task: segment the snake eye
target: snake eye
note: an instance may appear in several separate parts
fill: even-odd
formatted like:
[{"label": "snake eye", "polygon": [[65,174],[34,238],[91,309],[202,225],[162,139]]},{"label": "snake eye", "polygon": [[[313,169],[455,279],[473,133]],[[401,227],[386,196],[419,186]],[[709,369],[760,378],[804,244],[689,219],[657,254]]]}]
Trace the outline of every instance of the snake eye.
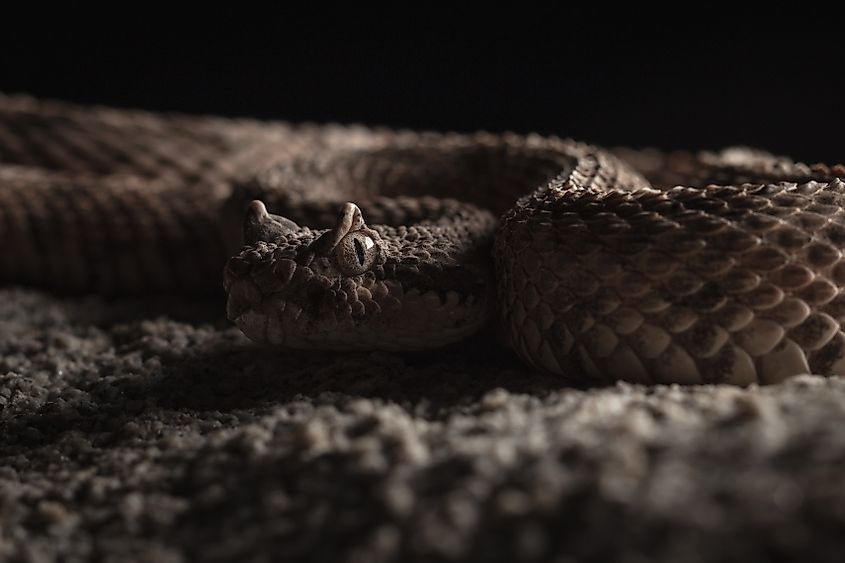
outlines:
[{"label": "snake eye", "polygon": [[378,250],[378,246],[372,237],[364,232],[358,231],[349,234],[342,239],[336,247],[334,252],[337,263],[343,273],[349,275],[358,275],[367,271],[372,265],[376,257]]}]

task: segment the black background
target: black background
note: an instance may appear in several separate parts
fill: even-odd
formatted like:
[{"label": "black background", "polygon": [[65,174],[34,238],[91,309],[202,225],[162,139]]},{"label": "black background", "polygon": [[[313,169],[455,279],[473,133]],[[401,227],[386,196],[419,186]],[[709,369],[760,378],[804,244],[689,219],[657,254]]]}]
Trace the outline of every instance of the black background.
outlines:
[{"label": "black background", "polygon": [[725,15],[702,22],[695,29],[656,22],[646,27],[627,21],[596,23],[601,13],[563,18],[539,12],[497,27],[489,24],[438,26],[436,31],[424,25],[378,26],[343,20],[303,22],[288,20],[254,31],[240,27],[238,34],[219,32],[188,40],[180,34],[78,34],[35,38],[20,37],[0,51],[0,90],[82,102],[195,113],[206,113],[317,122],[336,121],[443,130],[540,131],[607,145],[655,146],[663,148],[714,148],[731,144],[751,144],[809,161],[845,162],[845,35],[834,16],[811,22],[784,19],[775,27],[752,16],[739,23]]}]

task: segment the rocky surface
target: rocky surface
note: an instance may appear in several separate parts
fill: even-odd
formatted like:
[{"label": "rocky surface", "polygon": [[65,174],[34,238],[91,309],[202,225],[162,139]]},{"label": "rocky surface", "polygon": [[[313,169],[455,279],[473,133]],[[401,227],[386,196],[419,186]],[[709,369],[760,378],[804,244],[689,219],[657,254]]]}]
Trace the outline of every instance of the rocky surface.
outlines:
[{"label": "rocky surface", "polygon": [[449,350],[407,356],[269,351],[256,348],[220,317],[218,305],[160,300],[118,301],[52,297],[35,291],[0,290],[0,559],[30,561],[347,561],[351,562],[489,560],[516,561],[730,561],[841,560],[845,542],[845,380],[805,376],[767,388],[618,386],[596,389],[567,389],[554,379],[530,373],[486,335]]}]

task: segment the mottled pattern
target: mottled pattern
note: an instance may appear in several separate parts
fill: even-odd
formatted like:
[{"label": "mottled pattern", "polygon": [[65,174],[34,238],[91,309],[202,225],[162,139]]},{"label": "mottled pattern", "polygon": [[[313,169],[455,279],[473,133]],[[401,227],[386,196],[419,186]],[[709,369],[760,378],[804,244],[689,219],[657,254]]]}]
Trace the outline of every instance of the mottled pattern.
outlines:
[{"label": "mottled pattern", "polygon": [[[601,379],[611,373],[620,378],[642,382],[689,382],[771,383],[799,373],[845,374],[845,338],[839,325],[845,318],[845,297],[840,294],[845,266],[840,250],[843,243],[845,183],[837,180],[827,183],[745,185],[737,187],[675,188],[667,191],[605,192],[563,183],[521,204],[506,221],[496,245],[501,299],[506,325],[522,358],[548,371],[581,374]],[[555,262],[543,261],[545,248],[554,249]],[[543,208],[556,209],[551,221]]]},{"label": "mottled pattern", "polygon": [[678,382],[772,383],[799,373],[845,374],[845,338],[840,325],[845,314],[840,288],[845,280],[842,166],[804,165],[746,148],[699,154],[601,149],[551,136],[435,134],[335,126],[303,126],[205,117],[163,116],[9,97],[0,99],[0,275],[2,279],[81,291],[120,292],[212,291],[223,284],[228,293],[228,315],[253,341],[302,348],[413,350],[437,347],[466,338],[495,318],[500,333],[530,366],[572,379]]}]

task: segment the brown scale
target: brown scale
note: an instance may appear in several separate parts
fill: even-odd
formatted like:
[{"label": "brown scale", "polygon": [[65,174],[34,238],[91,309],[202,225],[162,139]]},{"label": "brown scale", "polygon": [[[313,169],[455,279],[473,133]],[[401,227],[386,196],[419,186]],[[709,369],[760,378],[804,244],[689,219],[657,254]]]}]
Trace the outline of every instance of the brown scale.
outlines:
[{"label": "brown scale", "polygon": [[0,97],[0,278],[66,290],[106,292],[215,291],[223,269],[229,316],[254,340],[284,346],[403,350],[435,347],[467,337],[495,316],[505,338],[529,365],[570,378],[610,381],[772,383],[797,373],[845,374],[845,300],[840,289],[845,280],[845,190],[843,166],[807,165],[746,148],[699,154],[619,149],[609,152],[571,141],[536,135],[419,133],[336,126],[303,126],[76,106],[21,97]]},{"label": "brown scale", "polygon": [[[618,314],[592,319],[595,324],[613,328],[625,349],[620,358],[632,352],[647,365],[658,352],[663,365],[650,364],[649,369],[664,381],[674,369],[677,381],[775,382],[792,373],[807,371],[809,365],[840,369],[842,352],[840,327],[832,315],[811,311],[831,302],[830,310],[841,314],[840,290],[824,276],[844,276],[834,265],[841,255],[835,247],[839,242],[839,225],[828,226],[826,217],[838,213],[830,207],[842,199],[843,183],[834,181],[830,184],[781,185],[669,190],[676,198],[668,201],[649,193],[640,198],[640,206],[626,205],[617,213],[595,186],[581,186],[581,192],[568,188],[571,203],[560,210],[568,218],[557,226],[575,239],[568,244],[602,245],[607,253],[593,265],[588,259],[574,266],[582,271],[598,271],[620,299],[620,309],[645,311],[648,322],[631,331],[618,322]],[[603,366],[601,358],[614,356],[605,342],[593,352],[595,338],[579,339],[579,330],[570,330],[579,353],[575,363],[589,370],[616,370],[615,377],[643,380],[639,365],[628,374],[617,359]],[[643,217],[649,210],[674,224],[658,236],[636,228],[641,244],[629,246],[613,237],[626,229],[620,225],[620,218]],[[700,302],[699,319],[685,319],[674,313],[683,298],[700,294],[706,286],[709,297]],[[661,293],[642,301],[639,272],[661,288]],[[531,229],[533,209],[523,206],[513,218],[524,229]],[[681,264],[681,274],[663,277],[673,260]],[[791,180],[810,169],[802,169],[785,173]],[[520,351],[529,362],[532,352],[523,345]],[[506,318],[513,331],[520,331],[511,318]],[[498,260],[499,267],[508,268],[507,259]],[[674,303],[674,308],[661,305],[661,299]],[[640,254],[641,247],[656,249]],[[518,262],[518,254],[505,257]]]}]

